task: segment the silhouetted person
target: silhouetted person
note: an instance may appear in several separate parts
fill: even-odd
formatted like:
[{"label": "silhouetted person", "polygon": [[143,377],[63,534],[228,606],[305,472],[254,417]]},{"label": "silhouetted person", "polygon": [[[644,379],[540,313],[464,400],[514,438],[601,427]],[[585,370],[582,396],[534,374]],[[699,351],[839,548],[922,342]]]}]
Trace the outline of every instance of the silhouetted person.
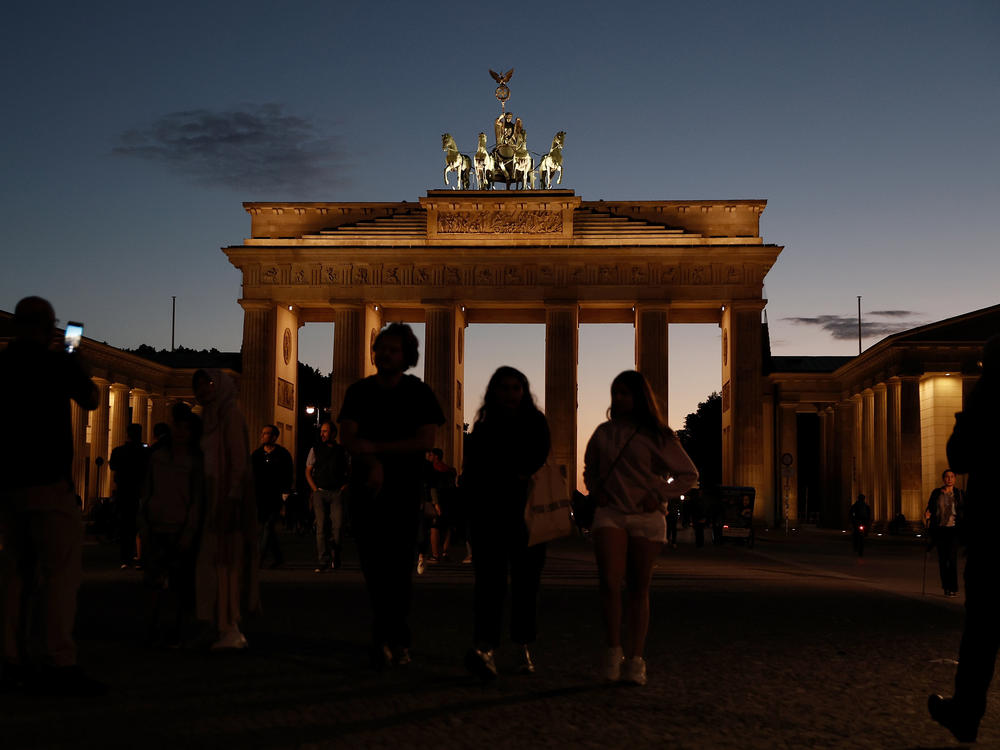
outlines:
[{"label": "silhouetted person", "polygon": [[373,609],[372,652],[373,665],[381,667],[392,661],[402,664],[408,663],[411,637],[408,622],[422,489],[422,470],[425,452],[433,447],[437,427],[445,422],[443,413],[431,389],[418,378],[404,373],[418,362],[418,343],[410,327],[396,322],[381,331],[372,345],[377,373],[353,384],[347,390],[338,418],[343,444],[352,455],[349,507],[363,573]]},{"label": "silhouetted person", "polygon": [[165,422],[158,422],[152,427],[153,443],[150,447],[152,451],[164,447],[170,443],[171,433],[170,425]]},{"label": "silhouetted person", "polygon": [[964,506],[964,493],[955,486],[956,474],[950,469],[946,469],[942,474],[942,486],[932,491],[925,512],[925,519],[933,543],[937,548],[939,563],[940,577],[945,596],[953,597],[958,595],[958,552]]},{"label": "silhouetted person", "polygon": [[[185,403],[178,403],[172,408],[173,428],[171,438],[152,451],[139,507],[138,519],[143,542],[143,578],[147,593],[147,640],[152,645],[175,645],[181,640],[183,627],[193,624],[194,606],[194,577],[196,546],[204,505],[204,463],[200,448],[201,422]],[[172,618],[168,609],[165,626],[160,626],[165,602],[173,605]]]},{"label": "silhouetted person", "polygon": [[852,527],[852,543],[854,550],[858,556],[863,556],[865,540],[866,536],[870,529],[872,514],[870,506],[866,503],[866,498],[864,494],[858,494],[856,502],[849,508],[849,515]]},{"label": "silhouetted person", "polygon": [[[646,685],[646,663],[643,656],[650,616],[649,595],[653,568],[666,540],[665,508],[669,500],[689,491],[698,481],[697,469],[664,419],[650,385],[642,373],[632,370],[620,373],[612,382],[608,421],[598,425],[588,443],[585,454],[584,482],[598,504],[591,528],[599,574],[600,592],[607,647],[601,674],[606,681],[623,681],[638,685]],[[626,639],[622,637],[622,584],[626,582],[627,624]]]},{"label": "silhouetted person", "polygon": [[97,407],[99,394],[77,353],[68,354],[55,342],[55,315],[50,303],[38,297],[28,297],[17,303],[14,316],[16,338],[0,355],[0,502],[0,524],[4,533],[3,564],[4,602],[2,687],[7,688],[25,687],[44,694],[95,694],[106,689],[76,667],[76,646],[72,634],[76,610],[76,597],[80,581],[83,530],[80,511],[72,483],[73,444],[70,399],[89,411]]},{"label": "silhouetted person", "polygon": [[961,644],[953,698],[945,699],[937,695],[929,696],[928,707],[933,718],[951,731],[961,742],[975,742],[979,724],[985,712],[987,692],[992,678],[1000,641],[1000,550],[997,546],[995,536],[1000,524],[1000,491],[997,479],[997,458],[1000,452],[1000,336],[994,336],[986,342],[983,355],[983,373],[964,402],[964,410],[956,415],[956,425],[947,445],[948,460],[954,471],[968,474],[963,535],[967,550],[965,576],[966,618]]},{"label": "silhouetted person", "polygon": [[203,407],[203,432],[201,443],[205,469],[205,512],[196,567],[196,610],[199,619],[213,624],[218,636],[212,649],[242,649],[247,647],[247,640],[238,628],[243,615],[256,611],[259,606],[258,575],[258,528],[248,436],[244,418],[237,404],[237,391],[232,379],[219,370],[198,370],[193,377],[193,387],[197,400]]},{"label": "silhouetted person", "polygon": [[115,504],[119,537],[120,568],[124,569],[133,564],[140,565],[136,540],[137,532],[137,516],[139,499],[142,492],[149,460],[149,451],[142,442],[142,425],[133,423],[127,426],[126,442],[114,448],[109,459],[109,467],[114,472],[115,494]]},{"label": "silhouetted person", "polygon": [[524,516],[532,476],[545,464],[550,448],[550,433],[546,419],[536,406],[526,377],[514,368],[505,366],[497,369],[491,377],[465,448],[463,478],[471,521],[471,542],[475,575],[475,609],[474,648],[466,654],[466,667],[474,674],[484,679],[491,679],[497,676],[494,654],[500,643],[504,607],[509,575],[511,588],[510,637],[519,649],[520,672],[531,673],[536,670],[528,647],[537,637],[537,601],[541,575],[546,555],[546,543],[528,546],[529,535]]},{"label": "silhouetted person", "polygon": [[283,447],[277,443],[279,432],[276,425],[265,425],[261,430],[259,447],[251,454],[251,462],[254,474],[258,521],[261,527],[259,543],[260,562],[270,555],[272,560],[271,567],[276,568],[283,564],[284,558],[276,530],[276,526],[281,514],[284,495],[290,491],[294,476],[293,461],[290,453]]},{"label": "silhouetted person", "polygon": [[429,501],[435,512],[429,516],[425,513],[428,523],[429,558],[427,562],[435,563],[447,560],[451,536],[451,531],[454,515],[454,505],[457,471],[443,461],[443,450],[435,447],[425,455],[427,461],[425,475]]},{"label": "silhouetted person", "polygon": [[314,511],[316,531],[317,565],[314,572],[321,573],[329,569],[334,570],[341,566],[341,549],[344,512],[343,501],[343,492],[348,479],[350,462],[346,449],[336,441],[337,428],[331,421],[324,421],[320,424],[319,441],[310,451],[306,460],[306,479],[311,489],[310,503]]}]

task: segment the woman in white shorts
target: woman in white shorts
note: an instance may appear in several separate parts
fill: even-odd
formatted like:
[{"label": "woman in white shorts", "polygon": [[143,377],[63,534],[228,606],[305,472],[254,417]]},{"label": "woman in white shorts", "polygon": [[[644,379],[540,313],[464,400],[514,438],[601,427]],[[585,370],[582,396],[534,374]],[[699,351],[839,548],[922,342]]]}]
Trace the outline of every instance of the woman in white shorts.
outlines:
[{"label": "woman in white shorts", "polygon": [[[674,433],[665,423],[654,395],[645,377],[637,371],[624,371],[612,381],[608,420],[597,427],[588,443],[585,455],[584,481],[597,504],[592,530],[600,579],[600,587],[605,625],[607,651],[602,673],[606,679],[643,685],[646,681],[646,665],[642,654],[649,623],[649,591],[654,564],[666,539],[665,508],[668,500],[679,496],[697,483],[698,472]],[[627,660],[622,647],[622,583],[627,575]]]}]

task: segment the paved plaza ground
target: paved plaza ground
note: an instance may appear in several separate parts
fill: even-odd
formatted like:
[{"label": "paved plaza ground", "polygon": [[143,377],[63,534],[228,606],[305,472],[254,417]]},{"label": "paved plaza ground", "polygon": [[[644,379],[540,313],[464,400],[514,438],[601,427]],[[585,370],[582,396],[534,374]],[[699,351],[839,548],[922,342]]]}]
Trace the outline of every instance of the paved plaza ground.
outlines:
[{"label": "paved plaza ground", "polygon": [[[688,535],[677,550],[665,550],[654,573],[653,625],[648,644],[649,684],[644,688],[601,685],[595,675],[602,648],[594,564],[588,541],[570,538],[551,546],[544,578],[536,676],[512,674],[513,649],[499,653],[500,679],[485,688],[464,673],[461,658],[471,639],[472,570],[457,563],[435,566],[415,581],[413,664],[378,674],[369,669],[362,649],[367,639],[368,609],[356,561],[349,553],[345,570],[322,575],[313,574],[307,537],[284,537],[291,563],[282,570],[262,572],[263,613],[244,625],[251,649],[236,654],[147,649],[141,645],[139,572],[117,570],[114,547],[87,545],[78,619],[81,664],[113,688],[104,698],[44,700],[8,695],[0,705],[0,747],[231,747],[522,748],[927,748],[956,746],[950,735],[928,718],[924,704],[929,691],[950,693],[962,621],[962,599],[944,599],[937,584],[936,559],[928,560],[926,595],[920,594],[925,555],[919,539],[872,538],[864,559],[853,557],[847,535],[816,531],[762,533],[754,550],[735,545],[694,547]],[[978,745],[1000,748],[1000,702],[993,693]]]}]

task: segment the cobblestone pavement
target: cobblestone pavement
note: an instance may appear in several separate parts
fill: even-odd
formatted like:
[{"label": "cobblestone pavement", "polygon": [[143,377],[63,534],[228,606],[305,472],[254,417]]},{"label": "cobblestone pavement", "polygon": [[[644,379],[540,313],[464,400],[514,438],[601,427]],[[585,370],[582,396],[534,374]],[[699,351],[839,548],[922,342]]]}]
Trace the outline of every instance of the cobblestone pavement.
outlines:
[{"label": "cobblestone pavement", "polygon": [[[113,549],[89,544],[78,618],[80,661],[90,673],[113,686],[107,698],[44,700],[5,695],[0,703],[0,747],[227,747],[522,748],[924,748],[956,746],[950,735],[927,718],[924,700],[930,691],[950,693],[962,620],[961,601],[939,595],[935,559],[927,562],[927,596],[920,595],[924,556],[919,540],[873,539],[863,561],[851,556],[848,539],[829,532],[762,533],[754,550],[732,545],[665,550],[656,570],[652,600],[653,624],[648,644],[649,684],[643,688],[602,685],[594,675],[602,648],[594,566],[588,542],[574,538],[551,546],[544,579],[536,676],[512,674],[513,649],[499,653],[500,680],[484,688],[465,674],[460,662],[471,633],[472,571],[457,563],[433,566],[415,582],[413,664],[378,674],[367,668],[364,655],[369,614],[359,572],[350,555],[345,570],[322,575],[312,573],[306,539],[286,537],[290,557],[303,562],[262,574],[263,613],[244,625],[251,648],[242,654],[151,650],[141,646],[139,573],[115,569]],[[1000,706],[994,696],[979,738],[981,747],[1000,747]]]}]

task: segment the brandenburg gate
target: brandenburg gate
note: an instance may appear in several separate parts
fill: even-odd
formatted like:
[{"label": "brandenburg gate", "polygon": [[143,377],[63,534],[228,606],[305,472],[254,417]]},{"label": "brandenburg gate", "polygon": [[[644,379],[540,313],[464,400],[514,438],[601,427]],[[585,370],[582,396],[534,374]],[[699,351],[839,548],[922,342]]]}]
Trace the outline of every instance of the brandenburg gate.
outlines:
[{"label": "brandenburg gate", "polygon": [[464,415],[464,328],[470,323],[545,323],[545,410],[552,430],[552,458],[576,478],[578,328],[581,323],[633,323],[635,331],[635,361],[665,406],[668,393],[668,326],[672,323],[713,324],[722,328],[723,483],[761,487],[765,475],[762,382],[761,323],[763,280],[783,248],[763,241],[758,227],[765,200],[629,201],[586,201],[569,190],[478,191],[432,190],[415,202],[245,202],[251,220],[250,238],[223,251],[242,274],[243,327],[241,401],[252,432],[265,423],[279,424],[285,445],[293,443],[298,412],[296,375],[298,328],[306,322],[333,322],[333,380],[331,402],[334,416],[350,383],[374,372],[370,349],[375,333],[389,321],[425,323],[425,379],[437,395],[447,419],[437,438],[448,462],[460,466]]}]

